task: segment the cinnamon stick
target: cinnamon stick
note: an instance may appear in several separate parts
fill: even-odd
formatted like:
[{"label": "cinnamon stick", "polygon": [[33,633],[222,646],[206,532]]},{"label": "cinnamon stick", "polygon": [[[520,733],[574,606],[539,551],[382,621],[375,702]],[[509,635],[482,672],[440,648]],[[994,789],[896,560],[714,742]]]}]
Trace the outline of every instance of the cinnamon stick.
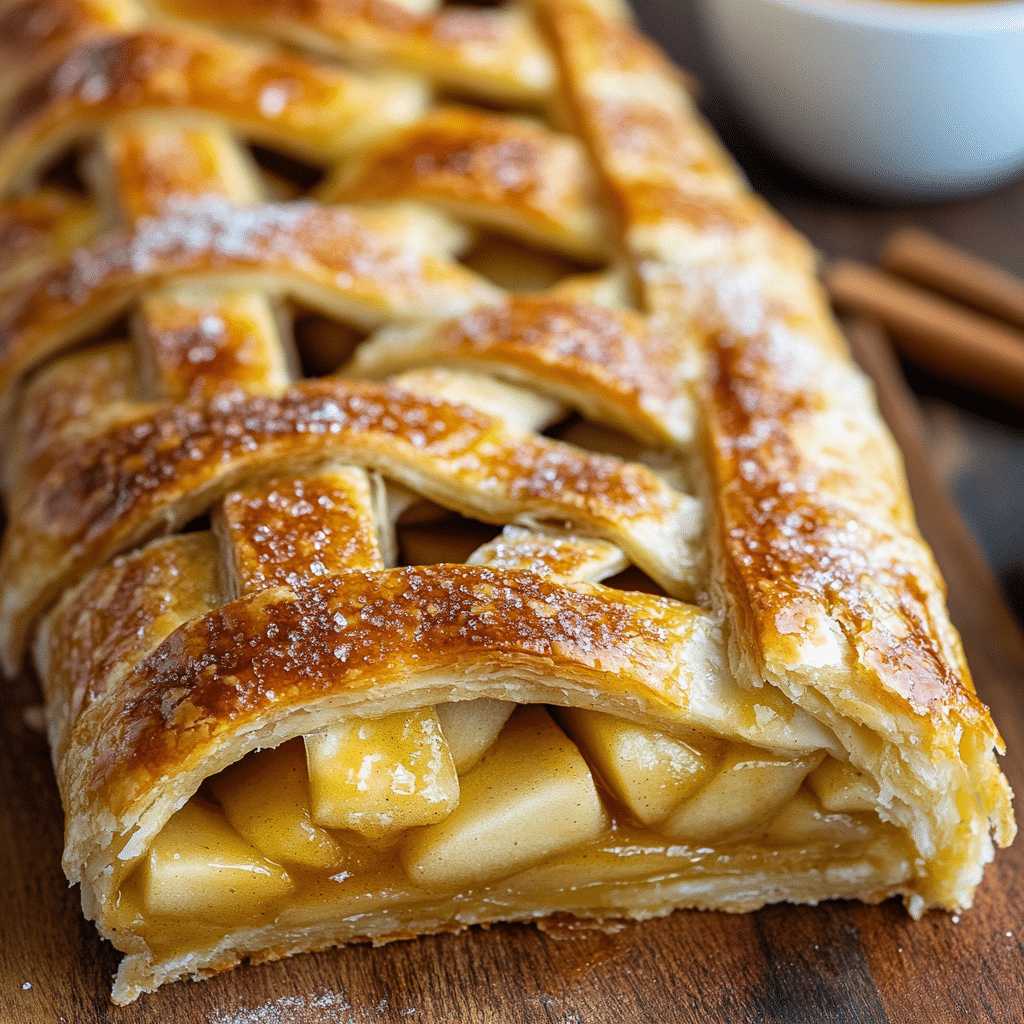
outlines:
[{"label": "cinnamon stick", "polygon": [[910,361],[938,375],[1020,406],[1024,406],[1024,331],[1019,331],[998,320],[970,311],[955,303],[882,272],[851,261],[839,261],[826,271],[825,280],[834,302],[841,307],[873,317],[889,330],[898,346]]},{"label": "cinnamon stick", "polygon": [[881,256],[881,264],[890,271],[936,289],[1014,324],[1024,326],[1024,281],[1000,268],[919,229],[907,228],[893,233],[884,245]]}]

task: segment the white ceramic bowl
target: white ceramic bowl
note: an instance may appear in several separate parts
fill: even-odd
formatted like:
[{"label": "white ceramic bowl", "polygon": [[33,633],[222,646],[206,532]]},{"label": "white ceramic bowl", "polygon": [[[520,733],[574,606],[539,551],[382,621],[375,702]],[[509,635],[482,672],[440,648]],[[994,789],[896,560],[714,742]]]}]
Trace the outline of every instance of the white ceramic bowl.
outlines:
[{"label": "white ceramic bowl", "polygon": [[699,0],[706,35],[725,85],[741,111],[772,147],[810,174],[859,192],[886,198],[927,198],[960,195],[989,188],[1024,173],[1024,1],[949,5],[877,0]]}]

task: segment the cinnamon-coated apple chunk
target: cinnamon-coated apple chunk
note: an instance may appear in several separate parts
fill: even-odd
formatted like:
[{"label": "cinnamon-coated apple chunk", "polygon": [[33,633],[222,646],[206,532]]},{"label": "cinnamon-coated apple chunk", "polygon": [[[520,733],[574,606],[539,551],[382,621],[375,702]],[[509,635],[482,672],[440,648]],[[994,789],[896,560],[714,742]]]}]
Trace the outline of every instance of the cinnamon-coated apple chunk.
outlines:
[{"label": "cinnamon-coated apple chunk", "polygon": [[436,822],[447,816],[459,801],[459,780],[437,716],[431,707],[407,713],[398,713],[378,719],[352,718],[326,730],[305,737],[305,743],[313,820],[324,827],[353,829],[372,839],[385,839],[409,827]]},{"label": "cinnamon-coated apple chunk", "polygon": [[662,820],[670,811],[708,779],[713,768],[713,745],[709,742],[705,751],[633,722],[600,712],[576,708],[565,708],[558,712],[559,720],[604,783],[641,823],[649,825]]},{"label": "cinnamon-coated apple chunk", "polygon": [[146,910],[153,914],[229,923],[253,919],[262,907],[291,891],[293,882],[283,868],[264,857],[235,831],[220,812],[193,798],[171,817],[155,839],[141,867],[141,886]]},{"label": "cinnamon-coated apple chunk", "polygon": [[786,754],[777,754],[741,744],[734,744],[728,748],[718,770],[705,787],[669,815],[659,827],[667,836],[706,843],[748,835],[771,820],[795,795],[806,777],[821,761],[825,754],[817,752],[796,757]]},{"label": "cinnamon-coated apple chunk", "polygon": [[441,888],[453,888],[508,875],[544,858],[598,837],[609,825],[588,766],[579,751],[542,706],[519,706],[480,763],[462,779],[460,804],[443,822],[411,833],[401,850],[402,864],[413,881]]},{"label": "cinnamon-coated apple chunk", "polygon": [[345,851],[333,836],[312,821],[306,758],[302,740],[293,740],[275,749],[257,752],[211,779],[211,788],[222,807],[228,822],[266,857],[281,864],[296,864],[312,868],[330,869],[340,866],[345,858]]}]

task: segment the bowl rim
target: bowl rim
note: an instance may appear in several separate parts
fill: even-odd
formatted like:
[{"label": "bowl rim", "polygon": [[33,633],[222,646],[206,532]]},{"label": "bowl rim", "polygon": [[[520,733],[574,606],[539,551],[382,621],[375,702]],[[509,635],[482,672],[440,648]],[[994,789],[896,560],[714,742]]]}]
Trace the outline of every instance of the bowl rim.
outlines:
[{"label": "bowl rim", "polygon": [[852,25],[882,28],[896,32],[918,33],[925,29],[940,33],[961,33],[965,31],[994,31],[1019,29],[1024,35],[1024,0],[966,0],[952,3],[923,0],[762,0],[762,2],[828,20],[843,22]]}]

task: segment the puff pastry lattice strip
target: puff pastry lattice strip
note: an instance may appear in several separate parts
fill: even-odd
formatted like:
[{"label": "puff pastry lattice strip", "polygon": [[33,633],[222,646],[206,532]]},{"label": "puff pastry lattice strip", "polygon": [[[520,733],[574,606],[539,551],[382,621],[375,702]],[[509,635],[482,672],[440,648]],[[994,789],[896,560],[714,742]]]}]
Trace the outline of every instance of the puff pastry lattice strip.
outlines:
[{"label": "puff pastry lattice strip", "polygon": [[64,867],[102,933],[126,952],[113,995],[124,1002],[169,980],[333,944],[569,912],[591,919],[655,916],[681,905],[744,911],[771,900],[904,897],[911,912],[968,906],[984,863],[1015,833],[1008,788],[994,760],[1000,736],[973,692],[934,563],[916,531],[897,454],[821,300],[808,247],[753,195],[697,117],[681,78],[609,0],[545,0],[490,8],[390,2],[1,0],[0,120],[0,403],[12,449],[2,480],[8,518],[0,567],[0,651],[10,674],[31,654],[45,691],[51,748],[68,822]]}]

